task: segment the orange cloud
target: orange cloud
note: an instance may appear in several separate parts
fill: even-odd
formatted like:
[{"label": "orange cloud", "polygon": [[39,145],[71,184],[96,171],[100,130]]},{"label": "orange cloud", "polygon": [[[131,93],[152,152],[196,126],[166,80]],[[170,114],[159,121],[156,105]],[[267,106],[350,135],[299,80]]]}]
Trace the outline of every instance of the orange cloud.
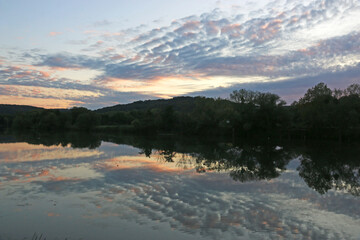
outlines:
[{"label": "orange cloud", "polygon": [[62,32],[51,32],[50,31],[49,36],[56,36],[62,34]]},{"label": "orange cloud", "polygon": [[[33,145],[25,143],[10,143],[6,144],[0,144],[0,151],[3,157],[0,161],[0,163],[13,162],[29,162],[49,160],[66,159],[73,159],[89,157],[94,157],[102,155],[104,153],[97,150],[81,149],[74,149],[68,146],[67,147],[57,146],[50,146],[50,147],[42,145]],[[49,175],[49,170],[42,170],[39,176]]]},{"label": "orange cloud", "polygon": [[136,168],[143,167],[156,172],[180,172],[185,170],[182,168],[177,167],[175,163],[169,163],[159,162],[152,158],[148,158],[144,156],[120,156],[115,158],[104,160],[100,165],[99,163],[96,167],[110,171]]},{"label": "orange cloud", "polygon": [[82,179],[78,178],[74,178],[66,177],[59,176],[57,177],[52,177],[51,176],[50,181],[58,182],[67,181],[78,181]]},{"label": "orange cloud", "polygon": [[[0,159],[0,163],[5,162],[29,162],[49,160],[66,159],[74,159],[81,158],[99,156],[104,153],[97,150],[88,150],[74,149],[69,147],[63,148],[65,147],[57,146],[47,147],[40,145],[35,146],[24,143],[15,143],[11,144],[0,144],[0,152],[3,152],[3,156],[6,156],[2,159]],[[47,174],[44,172],[40,174]]]},{"label": "orange cloud", "polygon": [[135,92],[145,94],[150,94],[156,96],[168,98],[178,95],[182,95],[197,91],[201,91],[209,89],[216,87],[226,87],[239,81],[240,80],[230,77],[208,77],[201,73],[194,73],[192,74],[183,75],[163,76],[158,76],[146,81],[140,81],[136,79],[106,78],[101,80],[101,84],[106,87],[113,90],[117,91],[126,92]]},{"label": "orange cloud", "polygon": [[38,71],[42,77],[47,78],[51,77],[50,76],[50,73],[48,72],[42,71]]},{"label": "orange cloud", "polygon": [[42,170],[38,175],[38,177],[48,176],[50,172],[48,171],[50,170]]},{"label": "orange cloud", "polygon": [[43,149],[51,149],[60,148],[56,146],[46,146],[39,144],[41,145],[34,145],[23,142],[18,142],[16,143],[1,143],[0,146],[0,152],[15,152],[21,150],[19,149],[26,151],[30,150]]},{"label": "orange cloud", "polygon": [[92,97],[96,98],[97,97],[102,96],[102,94],[97,92],[88,91],[88,90],[66,89],[53,88],[33,86],[11,85],[0,85],[0,90],[3,89],[7,92],[8,95],[17,96],[28,96],[32,97],[33,96],[46,98],[50,97],[58,99],[63,99],[65,100],[69,98],[75,98]]},{"label": "orange cloud", "polygon": [[56,109],[57,108],[69,108],[83,104],[85,103],[81,101],[79,101],[62,99],[46,98],[42,98],[26,97],[18,96],[0,95],[0,102],[3,104],[27,105],[35,106],[39,107]]},{"label": "orange cloud", "polygon": [[[164,158],[160,151],[159,152],[152,154],[150,158],[146,157],[142,155],[134,156],[120,156],[102,161],[102,162],[95,165],[95,168],[103,169],[109,171],[110,171],[139,168],[145,168],[151,171],[156,172],[160,172],[177,173],[186,171],[190,169],[194,169],[195,165],[195,158],[187,154],[174,153],[172,157],[173,162],[167,162]],[[193,173],[195,171],[190,171],[189,174]]]},{"label": "orange cloud", "polygon": [[49,212],[47,215],[47,216],[52,217],[56,217],[60,216],[60,214],[52,212]]}]

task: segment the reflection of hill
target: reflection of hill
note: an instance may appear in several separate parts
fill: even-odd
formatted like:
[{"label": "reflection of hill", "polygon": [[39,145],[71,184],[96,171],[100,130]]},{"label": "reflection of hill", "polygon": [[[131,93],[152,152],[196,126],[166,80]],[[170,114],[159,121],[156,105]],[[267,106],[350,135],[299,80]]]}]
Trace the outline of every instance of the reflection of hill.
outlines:
[{"label": "reflection of hill", "polygon": [[57,145],[65,146],[69,145],[74,148],[86,148],[93,149],[98,148],[101,144],[101,139],[95,135],[78,132],[67,132],[63,133],[59,132],[45,134],[41,134],[34,132],[27,132],[23,133],[17,132],[15,136],[16,141],[23,141],[27,142],[31,144],[41,144],[47,146]]},{"label": "reflection of hill", "polygon": [[[93,149],[99,147],[102,141],[113,142],[111,143],[130,145],[140,149],[139,153],[149,157],[154,154],[159,161],[172,162],[181,168],[195,168],[198,173],[207,172],[228,172],[233,180],[243,182],[261,180],[269,180],[277,177],[285,170],[288,163],[296,157],[300,157],[301,162],[298,168],[299,174],[309,186],[322,194],[331,189],[344,190],[356,196],[360,196],[360,146],[349,146],[334,144],[313,144],[305,146],[299,144],[292,146],[288,144],[277,144],[268,142],[262,143],[226,143],[226,141],[196,138],[177,138],[173,136],[151,137],[82,134],[76,133],[60,133],[49,135],[30,134],[16,134],[15,141],[23,141],[33,144],[72,146],[74,148],[88,148]],[[9,138],[12,143],[15,138]],[[0,138],[6,142],[6,138]]]}]

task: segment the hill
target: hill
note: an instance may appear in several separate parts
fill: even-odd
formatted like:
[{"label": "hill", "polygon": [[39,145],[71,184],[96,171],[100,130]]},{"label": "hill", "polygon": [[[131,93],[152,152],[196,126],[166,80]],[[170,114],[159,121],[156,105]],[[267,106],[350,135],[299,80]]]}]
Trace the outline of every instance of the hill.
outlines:
[{"label": "hill", "polygon": [[94,111],[98,113],[103,113],[119,111],[124,111],[124,112],[136,110],[144,110],[157,108],[159,109],[163,109],[167,107],[172,106],[174,111],[185,112],[191,112],[194,108],[196,105],[197,100],[203,98],[201,97],[174,97],[176,98],[168,99],[147,100],[145,101],[138,101],[128,104],[121,104],[109,107],[102,108]]},{"label": "hill", "polygon": [[33,107],[35,106],[19,105],[1,104],[0,105],[0,114],[7,115],[13,115],[22,112],[28,112],[37,110],[41,110],[45,108]]}]

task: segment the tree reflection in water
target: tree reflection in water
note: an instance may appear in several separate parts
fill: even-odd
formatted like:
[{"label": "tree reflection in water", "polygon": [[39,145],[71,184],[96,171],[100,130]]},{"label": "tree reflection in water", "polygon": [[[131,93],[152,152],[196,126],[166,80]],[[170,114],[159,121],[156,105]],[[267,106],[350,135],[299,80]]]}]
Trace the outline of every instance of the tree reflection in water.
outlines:
[{"label": "tree reflection in water", "polygon": [[1,142],[16,141],[23,141],[33,144],[72,146],[74,148],[86,148],[93,149],[99,147],[102,141],[131,145],[140,149],[139,153],[149,157],[156,154],[158,160],[173,163],[182,168],[194,168],[198,173],[211,172],[228,172],[233,180],[242,182],[275,179],[285,170],[290,161],[297,158],[301,160],[297,170],[309,187],[322,194],[332,189],[337,190],[343,190],[355,196],[360,196],[360,147],[356,145],[341,145],[333,143],[312,144],[273,144],[269,142],[261,143],[226,143],[226,141],[212,141],[201,139],[180,139],[172,137],[154,137],[103,135],[82,134],[74,133],[62,133],[47,135],[29,134],[16,134],[15,139],[2,137]]},{"label": "tree reflection in water", "polygon": [[314,189],[322,194],[326,193],[329,189],[344,190],[355,196],[360,196],[360,150],[358,146],[319,145],[319,146],[306,148],[302,156],[301,164],[298,168],[299,174],[302,177],[309,187]]},{"label": "tree reflection in water", "polygon": [[202,172],[207,171],[228,171],[230,175],[234,180],[243,182],[250,181],[267,179],[267,180],[278,177],[282,171],[287,169],[285,167],[293,157],[290,152],[285,150],[277,146],[266,145],[258,146],[252,146],[248,145],[242,146],[234,146],[224,145],[226,148],[221,151],[215,150],[213,156],[199,154],[197,158],[197,169],[201,169]]}]

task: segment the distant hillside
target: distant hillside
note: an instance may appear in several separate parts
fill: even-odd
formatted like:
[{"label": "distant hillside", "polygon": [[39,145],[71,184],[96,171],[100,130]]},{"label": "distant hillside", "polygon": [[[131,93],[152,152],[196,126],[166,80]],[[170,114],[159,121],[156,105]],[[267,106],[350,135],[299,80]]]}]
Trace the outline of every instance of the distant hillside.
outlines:
[{"label": "distant hillside", "polygon": [[4,104],[0,104],[0,114],[11,115],[21,112],[27,112],[31,111],[40,110],[45,109],[43,108],[36,107],[24,105],[14,105]]},{"label": "distant hillside", "polygon": [[174,111],[187,112],[191,112],[194,108],[196,105],[196,101],[202,97],[176,97],[172,99],[145,100],[147,101],[138,101],[128,104],[121,104],[109,107],[102,108],[95,111],[95,112],[100,113],[105,113],[115,111],[125,111],[140,110],[144,110],[156,108],[161,109],[171,106],[173,107]]},{"label": "distant hillside", "polygon": [[[104,113],[121,111],[126,112],[135,110],[139,110],[141,111],[151,109],[164,109],[169,106],[173,107],[173,111],[184,112],[192,112],[198,103],[212,102],[215,101],[211,98],[199,97],[175,97],[171,99],[161,99],[153,100],[137,101],[132,103],[126,104],[121,104],[113,106],[101,108],[94,111],[94,112],[99,113]],[[18,113],[39,110],[44,110],[44,108],[37,107],[24,105],[18,105],[0,104],[0,115],[13,115]],[[69,109],[55,109],[61,112],[65,111],[69,111]],[[228,102],[228,100],[224,100],[222,101]]]}]

